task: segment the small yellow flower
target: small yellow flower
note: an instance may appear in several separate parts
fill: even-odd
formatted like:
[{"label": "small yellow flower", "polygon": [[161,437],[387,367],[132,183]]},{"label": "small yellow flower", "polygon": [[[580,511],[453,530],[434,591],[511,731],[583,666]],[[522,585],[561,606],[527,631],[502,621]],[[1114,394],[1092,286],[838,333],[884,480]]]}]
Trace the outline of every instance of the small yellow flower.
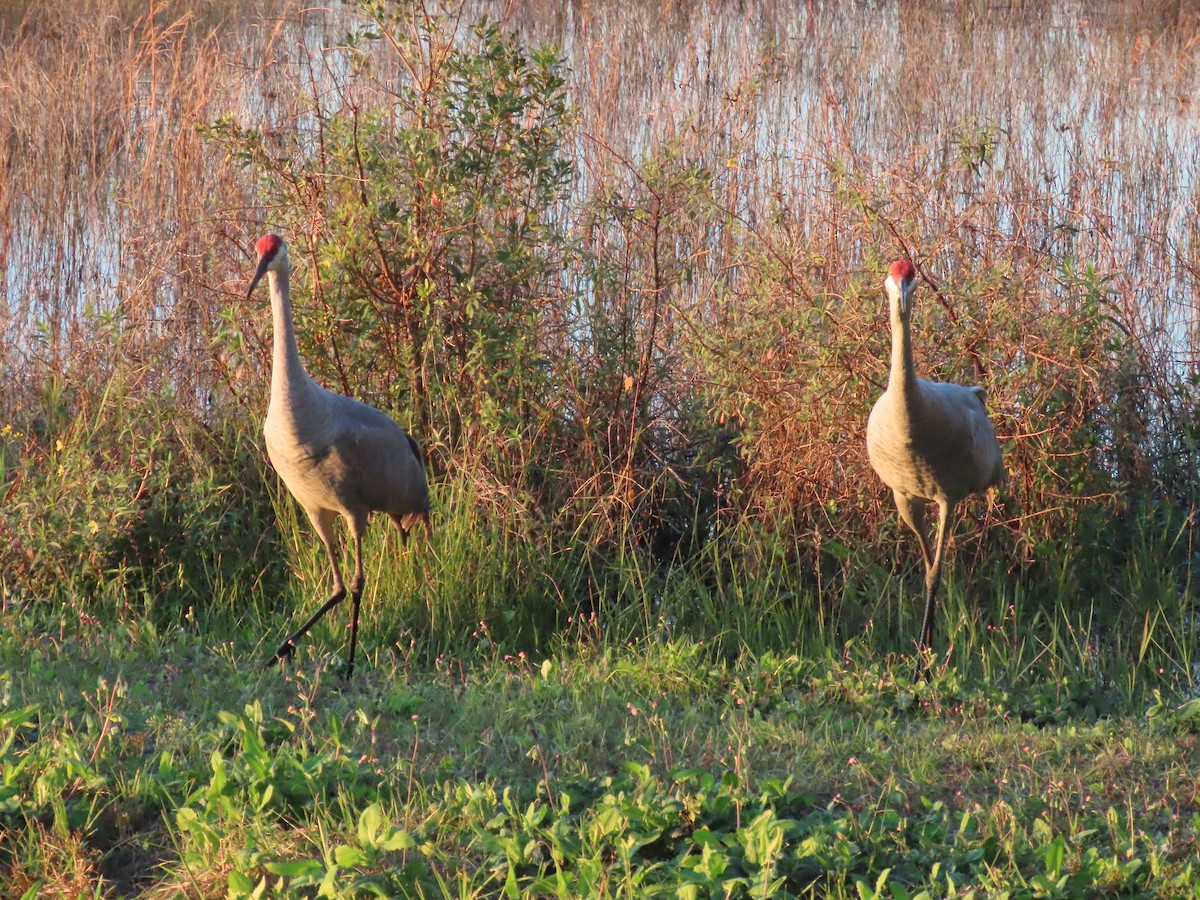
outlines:
[{"label": "small yellow flower", "polygon": [[55,448],[57,452],[63,452],[65,445],[61,439],[57,439],[55,443]]},{"label": "small yellow flower", "polygon": [[64,477],[66,473],[66,467],[60,464],[57,469],[57,473],[60,478]]},{"label": "small yellow flower", "polygon": [[100,528],[99,524],[95,520],[91,520],[88,524],[89,532],[94,536],[99,532]]},{"label": "small yellow flower", "polygon": [[0,429],[0,436],[7,437],[13,435],[13,430],[11,424],[5,424],[3,428],[4,429]]}]

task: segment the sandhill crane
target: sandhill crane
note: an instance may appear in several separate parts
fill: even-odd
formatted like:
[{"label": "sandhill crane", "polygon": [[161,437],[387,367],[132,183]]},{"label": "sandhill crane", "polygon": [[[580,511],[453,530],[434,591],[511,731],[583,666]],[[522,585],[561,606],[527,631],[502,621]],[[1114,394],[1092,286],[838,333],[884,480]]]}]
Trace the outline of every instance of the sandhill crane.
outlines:
[{"label": "sandhill crane", "polygon": [[354,543],[355,571],[349,587],[352,601],[350,645],[346,675],[353,675],[360,601],[365,581],[362,562],[362,540],[371,512],[387,513],[404,537],[420,521],[429,532],[429,495],[422,455],[417,443],[382,411],[349,397],[326,390],[308,376],[299,357],[295,337],[289,289],[289,265],[286,244],[279,236],[270,233],[257,240],[258,267],[247,292],[247,300],[264,274],[268,275],[273,323],[273,350],[270,398],[264,429],[268,457],[286,486],[305,511],[324,545],[333,575],[333,593],[311,617],[280,645],[266,665],[290,658],[297,643],[326,612],[346,597],[346,587],[342,577],[334,524],[338,514],[345,518]]},{"label": "sandhill crane", "polygon": [[[1000,446],[985,408],[986,392],[982,387],[932,382],[916,378],[911,339],[911,313],[916,286],[914,268],[907,259],[892,262],[884,287],[889,299],[892,343],[888,387],[873,407],[867,426],[867,445],[870,462],[884,484],[892,490],[900,517],[917,536],[926,567],[926,599],[919,647],[922,658],[917,675],[928,675],[928,652],[931,647],[936,590],[939,585],[942,561],[955,505],[970,494],[981,493],[1007,479]],[[926,518],[926,505],[931,502],[938,505],[936,544],[931,547]]]}]

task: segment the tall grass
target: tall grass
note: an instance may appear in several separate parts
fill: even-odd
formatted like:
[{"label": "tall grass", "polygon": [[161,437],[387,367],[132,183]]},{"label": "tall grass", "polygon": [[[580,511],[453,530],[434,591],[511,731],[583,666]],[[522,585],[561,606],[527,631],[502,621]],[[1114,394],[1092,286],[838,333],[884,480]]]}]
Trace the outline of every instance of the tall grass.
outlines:
[{"label": "tall grass", "polygon": [[[177,618],[200,612],[263,625],[323,594],[326,575],[319,550],[258,452],[257,423],[266,405],[269,316],[240,300],[256,232],[282,228],[297,249],[297,311],[310,369],[329,385],[384,406],[423,440],[432,459],[437,528],[432,545],[406,547],[377,527],[367,545],[376,645],[438,654],[488,637],[514,649],[550,646],[581,614],[611,640],[696,638],[731,656],[747,648],[838,654],[848,644],[882,657],[909,652],[916,623],[914,547],[865,461],[865,416],[886,378],[887,327],[878,282],[889,258],[911,253],[923,277],[915,332],[921,372],[986,385],[1013,481],[1000,499],[966,505],[942,620],[953,665],[990,678],[1036,679],[1069,671],[1127,691],[1194,678],[1192,509],[1197,497],[1196,407],[1198,219],[1197,19],[1188,3],[1021,6],[965,2],[743,7],[505,4],[242,8],[217,2],[89,0],[82,30],[79,5],[53,2],[9,8],[0,22],[0,325],[3,602]],[[470,26],[487,12],[497,30]]]}]

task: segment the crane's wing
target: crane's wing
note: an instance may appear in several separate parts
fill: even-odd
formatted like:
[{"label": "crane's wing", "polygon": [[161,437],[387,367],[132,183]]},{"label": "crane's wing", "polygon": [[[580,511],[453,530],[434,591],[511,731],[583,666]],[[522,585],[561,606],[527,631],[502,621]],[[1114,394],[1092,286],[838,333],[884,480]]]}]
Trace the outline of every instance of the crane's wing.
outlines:
[{"label": "crane's wing", "polygon": [[922,381],[923,394],[930,402],[926,412],[928,418],[924,424],[921,443],[928,458],[935,461],[941,477],[954,488],[952,493],[959,498],[983,490],[1006,479],[1001,449],[985,406],[987,391],[981,387]]},{"label": "crane's wing", "polygon": [[331,394],[336,400],[334,414],[338,421],[335,445],[350,484],[363,503],[370,509],[402,517],[416,513],[427,513],[429,506],[428,488],[423,457],[415,440],[382,411],[359,401],[341,395]]}]

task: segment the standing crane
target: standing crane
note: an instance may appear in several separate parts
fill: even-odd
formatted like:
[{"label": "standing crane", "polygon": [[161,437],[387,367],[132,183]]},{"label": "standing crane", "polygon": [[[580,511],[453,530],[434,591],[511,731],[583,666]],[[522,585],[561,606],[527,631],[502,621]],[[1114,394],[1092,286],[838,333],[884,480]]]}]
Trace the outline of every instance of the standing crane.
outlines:
[{"label": "standing crane", "polygon": [[[981,387],[927,381],[916,377],[911,338],[911,315],[916,284],[913,265],[905,258],[893,262],[883,286],[890,302],[891,360],[888,386],[871,411],[867,426],[867,445],[870,463],[886,486],[892,490],[899,515],[917,537],[925,564],[925,606],[919,646],[922,658],[917,675],[928,677],[928,653],[931,648],[936,591],[939,585],[943,557],[955,505],[970,494],[980,493],[1007,480],[1000,446],[985,407],[986,391]],[[938,506],[937,534],[932,546],[927,528],[926,509],[928,502]]]},{"label": "standing crane", "polygon": [[392,519],[405,539],[419,521],[430,531],[428,486],[420,446],[388,416],[376,408],[319,386],[305,371],[297,350],[290,297],[287,246],[279,236],[267,233],[256,242],[258,266],[247,292],[247,300],[264,274],[268,277],[273,321],[273,350],[270,398],[264,429],[267,454],[277,473],[308,516],[324,546],[333,575],[333,593],[301,627],[281,644],[266,665],[291,658],[298,642],[325,613],[344,599],[347,591],[341,572],[334,522],[339,514],[346,520],[354,545],[355,567],[350,586],[352,605],[350,645],[346,677],[353,675],[360,601],[365,582],[362,560],[362,540],[371,512],[383,512]]}]

